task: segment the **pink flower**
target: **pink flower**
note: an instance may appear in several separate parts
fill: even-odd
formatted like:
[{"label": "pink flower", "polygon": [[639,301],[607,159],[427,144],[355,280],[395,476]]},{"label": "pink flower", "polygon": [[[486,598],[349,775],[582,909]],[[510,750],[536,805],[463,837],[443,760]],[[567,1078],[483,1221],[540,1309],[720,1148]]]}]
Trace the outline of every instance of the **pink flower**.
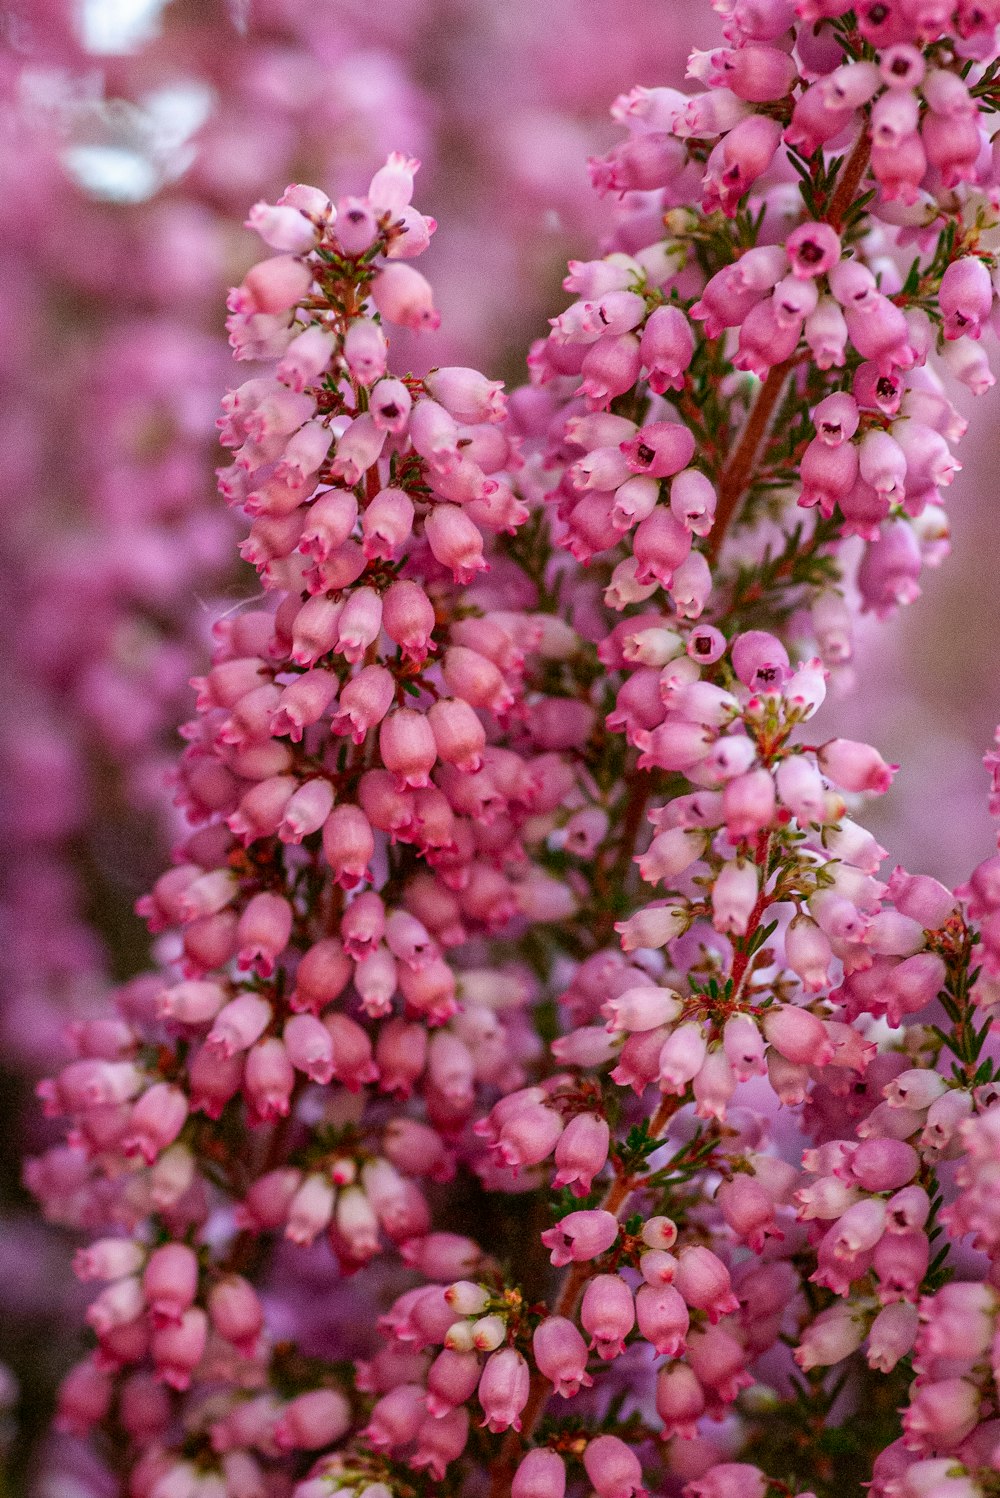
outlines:
[{"label": "pink flower", "polygon": [[186,1310],[178,1322],[171,1322],[154,1329],[150,1338],[150,1351],[158,1378],[175,1390],[183,1391],[189,1387],[193,1373],[204,1355],[207,1339],[208,1319],[201,1307],[193,1306]]},{"label": "pink flower", "polygon": [[828,1366],[841,1362],[860,1346],[865,1336],[865,1321],[849,1304],[837,1303],[808,1324],[794,1353],[795,1360],[805,1371],[817,1366]]},{"label": "pink flower", "polygon": [[350,1410],[345,1397],[332,1389],[315,1389],[297,1396],[286,1405],[274,1429],[273,1439],[280,1450],[300,1449],[316,1450],[338,1439],[349,1427]]},{"label": "pink flower", "polygon": [[318,236],[317,226],[294,206],[275,206],[260,201],[251,209],[245,226],[252,229],[272,248],[297,254],[304,254],[315,246]]},{"label": "pink flower", "polygon": [[732,1292],[729,1272],[719,1258],[709,1249],[699,1246],[692,1246],[683,1250],[678,1257],[675,1286],[690,1307],[706,1311],[713,1326],[724,1315],[737,1309],[738,1303]]},{"label": "pink flower", "polygon": [[379,732],[379,748],[385,767],[394,774],[400,788],[425,786],[429,784],[428,774],[438,756],[433,730],[427,718],[413,709],[400,708],[383,720]]},{"label": "pink flower", "polygon": [[608,1157],[610,1130],[607,1121],[588,1113],[580,1113],[571,1118],[556,1143],[554,1155],[558,1169],[553,1181],[555,1187],[569,1187],[576,1196],[585,1196],[591,1191],[594,1177],[603,1169]]},{"label": "pink flower", "polygon": [[156,1249],[147,1261],[143,1275],[143,1290],[154,1324],[160,1326],[179,1322],[194,1300],[198,1289],[199,1269],[197,1259],[191,1248],[184,1244],[172,1243]]},{"label": "pink flower", "polygon": [[566,1482],[565,1466],[561,1457],[556,1452],[540,1447],[528,1451],[522,1458],[512,1481],[511,1492],[513,1498],[564,1498]]},{"label": "pink flower", "polygon": [[801,223],[786,239],[785,246],[794,276],[806,279],[825,274],[839,261],[841,253],[840,237],[828,223]]},{"label": "pink flower", "polygon": [[979,338],[982,326],[990,314],[993,302],[993,287],[989,272],[982,260],[970,255],[951,262],[946,269],[940,283],[938,299],[944,318],[945,337],[952,340],[965,336]]},{"label": "pink flower", "polygon": [[834,739],[819,747],[818,756],[820,767],[836,785],[851,791],[865,790],[881,793],[888,789],[898,765],[886,765],[876,750],[870,746],[844,739]]},{"label": "pink flower", "polygon": [[434,308],[432,290],[424,277],[409,265],[397,261],[383,265],[372,287],[372,298],[380,314],[389,321],[414,330],[434,330],[440,325],[440,315]]},{"label": "pink flower", "polygon": [[231,293],[229,303],[230,311],[272,314],[281,313],[291,308],[307,293],[312,280],[312,270],[310,265],[292,255],[284,254],[259,263],[249,271],[238,291]]},{"label": "pink flower", "polygon": [[584,1452],[583,1459],[585,1470],[599,1498],[644,1498],[646,1491],[642,1484],[642,1471],[637,1456],[619,1438],[605,1434],[589,1441]]},{"label": "pink flower", "polygon": [[611,1213],[600,1209],[574,1212],[565,1217],[554,1227],[541,1234],[541,1240],[551,1251],[551,1261],[556,1268],[572,1262],[586,1262],[597,1257],[608,1249],[618,1236],[618,1222]]},{"label": "pink flower", "polygon": [[695,1374],[686,1363],[672,1362],[662,1366],[658,1372],[656,1388],[656,1409],[664,1423],[663,1431],[665,1439],[677,1435],[684,1439],[692,1439],[695,1431],[695,1423],[705,1411],[705,1394]]},{"label": "pink flower", "polygon": [[123,1152],[129,1156],[140,1155],[147,1165],[152,1165],[159,1155],[171,1145],[180,1133],[188,1114],[188,1103],[182,1090],[167,1083],[156,1083],[141,1096],[131,1110],[126,1132],[121,1142]]},{"label": "pink flower", "polygon": [[[674,1285],[647,1283],[639,1288],[636,1297],[636,1317],[640,1333],[653,1347],[657,1353],[675,1357],[683,1352],[690,1320],[687,1303]],[[644,1264],[651,1256],[645,1255]]]},{"label": "pink flower", "polygon": [[451,569],[456,582],[469,583],[478,571],[488,570],[488,565],[483,556],[483,540],[480,530],[457,505],[439,503],[432,508],[425,520],[425,533],[432,552],[439,562]]},{"label": "pink flower", "polygon": [[511,1427],[521,1430],[520,1415],[527,1401],[530,1387],[530,1371],[524,1358],[514,1348],[506,1348],[492,1353],[487,1359],[478,1386],[479,1399],[484,1413],[483,1425],[495,1434]]},{"label": "pink flower", "polygon": [[572,1398],[582,1386],[590,1387],[594,1381],[586,1371],[587,1349],[583,1338],[573,1322],[564,1317],[549,1316],[536,1327],[532,1339],[532,1349],[537,1368],[553,1385],[556,1393],[567,1399]]},{"label": "pink flower", "polygon": [[626,1338],[635,1324],[635,1308],[632,1291],[619,1275],[598,1275],[590,1279],[584,1292],[580,1313],[581,1324],[591,1337],[590,1345],[603,1360],[609,1360],[624,1352]]},{"label": "pink flower", "polygon": [[433,371],[425,379],[424,383],[430,395],[446,409],[456,421],[473,424],[478,422],[500,420],[506,411],[502,382],[489,380],[476,370],[463,367],[444,366]]},{"label": "pink flower", "polygon": [[909,1406],[903,1413],[904,1443],[908,1449],[927,1454],[935,1448],[953,1449],[972,1430],[978,1419],[980,1400],[979,1392],[975,1385],[963,1378],[954,1377],[938,1381],[917,1383]]},{"label": "pink flower", "polygon": [[714,1464],[705,1475],[686,1485],[684,1498],[766,1498],[767,1478],[759,1468],[748,1463],[726,1463]]}]

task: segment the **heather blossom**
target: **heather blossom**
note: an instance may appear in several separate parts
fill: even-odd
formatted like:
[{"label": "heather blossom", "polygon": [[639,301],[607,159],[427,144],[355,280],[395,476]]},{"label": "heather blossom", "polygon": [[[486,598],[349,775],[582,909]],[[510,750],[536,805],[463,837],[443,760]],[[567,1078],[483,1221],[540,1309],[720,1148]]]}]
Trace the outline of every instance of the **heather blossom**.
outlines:
[{"label": "heather blossom", "polygon": [[[412,205],[417,160],[393,152],[363,195],[338,198],[298,183],[248,219],[271,251],[228,297],[234,355],[259,366],[222,404],[220,493],[245,522],[263,594],[218,623],[176,779],[190,826],[170,868],[138,905],[160,942],[161,967],[117,992],[114,1022],[81,1025],[74,1059],[38,1089],[47,1114],[70,1119],[67,1143],[28,1163],[27,1179],[50,1216],[100,1234],[75,1265],[98,1289],[85,1315],[96,1344],[62,1386],[60,1421],[119,1437],[131,1494],[405,1494],[433,1483],[519,1498],[820,1495],[866,1474],[876,1498],[991,1492],[997,1468],[998,1083],[990,1034],[1000,971],[1000,863],[987,858],[956,891],[896,866],[864,825],[864,798],[888,792],[899,766],[823,726],[828,681],[852,654],[850,597],[880,617],[916,600],[922,566],[942,560],[940,514],[962,431],[948,381],[982,394],[993,380],[976,350],[993,335],[997,179],[985,121],[997,106],[994,6],[719,3],[727,46],[692,54],[689,73],[706,94],[639,88],[613,107],[628,139],[590,166],[596,191],[621,198],[605,257],[570,267],[571,303],[529,353],[530,385],[512,392],[464,365],[415,376],[394,362],[397,331],[435,328],[433,287],[412,264],[437,226]],[[288,1261],[331,1254],[381,1334],[364,1357],[334,1357],[322,1338],[289,1339]],[[840,1430],[877,1387],[901,1413],[887,1430]],[[514,1238],[466,1237],[471,1179]]]}]

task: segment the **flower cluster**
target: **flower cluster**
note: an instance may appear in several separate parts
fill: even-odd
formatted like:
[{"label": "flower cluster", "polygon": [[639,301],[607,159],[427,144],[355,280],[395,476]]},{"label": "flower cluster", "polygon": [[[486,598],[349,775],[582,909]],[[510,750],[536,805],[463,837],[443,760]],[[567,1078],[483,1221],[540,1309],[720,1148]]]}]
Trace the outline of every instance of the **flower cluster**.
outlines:
[{"label": "flower cluster", "polygon": [[[105,1234],[78,1256],[78,1274],[105,1283],[86,1314],[98,1346],[63,1385],[60,1421],[107,1435],[135,1498],[408,1497],[429,1483],[506,1498],[602,1497],[823,1498],[868,1473],[875,1498],[986,1498],[999,1463],[996,1175],[1000,1081],[995,1064],[997,859],[956,890],[895,867],[861,820],[862,797],[887,791],[896,769],[871,745],[818,731],[829,677],[851,658],[852,599],[881,616],[917,597],[919,570],[948,549],[942,498],[963,428],[945,381],[987,390],[999,185],[984,119],[999,104],[993,7],[737,0],[722,5],[728,46],[691,58],[705,94],[638,88],[614,106],[630,138],[591,168],[597,189],[623,197],[605,257],[571,264],[565,288],[577,298],[530,353],[531,385],[511,395],[471,368],[443,366],[420,378],[390,366],[390,332],[436,326],[432,288],[412,264],[436,226],[411,205],[415,160],[393,153],[363,195],[337,200],[299,183],[248,219],[271,250],[228,299],[235,356],[271,365],[225,398],[220,492],[251,524],[240,552],[259,572],[264,597],[220,623],[175,783],[193,830],[141,906],[163,965],[119,992],[116,1015],[79,1027],[77,1058],[40,1089],[49,1112],[70,1117],[69,1142],[28,1165],[28,1180],[53,1218]],[[381,1336],[324,1338],[289,1306],[321,1247]],[[901,1412],[854,1433],[865,1400]],[[495,1214],[468,1236],[470,1191]]]},{"label": "flower cluster", "polygon": [[[533,990],[520,973],[449,963],[448,950],[518,920],[554,920],[572,913],[573,899],[527,859],[519,834],[528,820],[560,802],[574,782],[540,716],[523,755],[488,742],[487,724],[503,721],[521,696],[524,644],[545,652],[544,622],[461,604],[456,587],[486,568],[484,538],[527,517],[503,473],[517,454],[499,426],[505,407],[500,387],[468,368],[440,368],[424,380],[388,375],[385,323],[433,323],[430,286],[407,261],[423,248],[433,225],[409,207],[415,161],[393,155],[363,198],[332,204],[314,189],[292,188],[278,206],[259,205],[250,221],[279,254],[257,267],[231,296],[233,344],[277,359],[274,377],[252,379],[229,396],[219,428],[236,461],[219,475],[223,494],[253,519],[243,554],[257,566],[271,604],[222,622],[178,777],[178,794],[197,829],[140,907],[153,932],[171,932],[169,975],[138,980],[119,995],[119,1019],[79,1027],[79,1057],[42,1089],[48,1110],[74,1119],[71,1146],[31,1166],[29,1180],[59,1219],[83,1226],[108,1218],[139,1233],[137,1241],[106,1239],[78,1261],[82,1276],[110,1281],[87,1312],[101,1352],[67,1381],[62,1419],[75,1427],[112,1401],[108,1371],[150,1358],[159,1380],[184,1391],[207,1358],[240,1356],[265,1372],[271,1359],[256,1291],[230,1268],[248,1234],[277,1229],[301,1247],[325,1234],[343,1266],[361,1267],[390,1243],[424,1273],[452,1274],[482,1259],[474,1244],[433,1233],[420,1178],[451,1175],[453,1148],[483,1086],[517,1087],[533,1044],[516,1017]],[[344,1102],[323,1107],[325,1144],[305,1136],[246,1177],[240,1145],[206,1177],[199,1156],[197,1115],[226,1123],[236,1106],[249,1129],[291,1118],[310,1091],[336,1083]],[[346,1429],[344,1396],[303,1397],[315,1427],[290,1414],[276,1437],[280,1449],[315,1449]],[[209,1219],[222,1174],[235,1207],[225,1251],[198,1254],[186,1239]],[[431,1123],[387,1114],[379,1098],[406,1098],[417,1088]],[[221,1451],[213,1415],[205,1436]],[[557,653],[567,632],[550,632]]]},{"label": "flower cluster", "polygon": [[[166,861],[180,822],[163,784],[176,723],[189,712],[188,677],[203,669],[209,627],[246,585],[234,553],[234,520],[214,501],[215,419],[229,372],[219,310],[226,284],[251,263],[253,240],[238,228],[255,196],[273,198],[299,170],[358,189],[397,142],[424,159],[424,192],[452,229],[436,256],[435,281],[450,310],[447,329],[429,338],[398,335],[397,363],[476,363],[486,346],[516,343],[546,308],[542,261],[561,259],[569,234],[592,236],[607,213],[572,166],[603,136],[607,97],[643,62],[668,72],[684,57],[684,33],[659,27],[658,0],[632,0],[611,47],[599,15],[572,16],[573,53],[562,44],[569,25],[540,26],[529,2],[507,28],[471,0],[446,13],[437,0],[413,0],[389,14],[285,0],[198,7],[154,5],[146,12],[61,1],[5,0],[2,111],[4,394],[6,452],[3,533],[7,679],[0,736],[9,779],[3,822],[8,856],[0,894],[4,955],[0,1022],[11,1085],[4,1089],[0,1259],[15,1266],[1,1351],[22,1378],[20,1408],[0,1433],[5,1479],[19,1489],[36,1458],[63,1480],[91,1480],[87,1455],[76,1443],[46,1440],[48,1404],[73,1351],[58,1329],[79,1324],[63,1234],[43,1231],[17,1185],[18,1156],[51,1140],[54,1129],[35,1112],[29,1089],[65,1049],[61,1032],[107,1005],[111,971],[126,975],[149,961],[148,941],[128,907]],[[518,100],[535,99],[526,154]],[[489,192],[465,192],[468,176],[490,182]],[[477,295],[462,296],[474,261]],[[458,140],[469,165],[454,171]],[[491,86],[469,84],[479,69]]]}]

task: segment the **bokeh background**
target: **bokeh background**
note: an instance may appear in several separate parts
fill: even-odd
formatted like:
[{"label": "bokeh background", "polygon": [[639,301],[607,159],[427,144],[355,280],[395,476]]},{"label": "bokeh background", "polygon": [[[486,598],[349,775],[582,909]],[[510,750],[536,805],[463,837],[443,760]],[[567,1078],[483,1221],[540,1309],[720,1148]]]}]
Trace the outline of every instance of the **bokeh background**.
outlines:
[{"label": "bokeh background", "polygon": [[[417,203],[440,224],[423,266],[434,284],[443,327],[402,350],[411,367],[467,362],[518,384],[528,344],[563,305],[564,261],[596,253],[614,208],[591,192],[585,161],[616,140],[609,105],[635,83],[681,85],[688,48],[716,40],[720,21],[704,0],[225,0],[0,0],[0,626],[4,631],[0,731],[4,784],[0,824],[0,1493],[77,1498],[91,1491],[79,1451],[47,1434],[55,1383],[79,1350],[79,1296],[69,1269],[70,1236],[37,1220],[21,1181],[21,1160],[53,1139],[32,1090],[59,1054],[66,1025],[100,1009],[109,987],[142,969],[150,953],[132,904],[161,868],[178,833],[168,774],[213,622],[253,587],[235,555],[236,525],[215,493],[215,419],[222,391],[248,374],[231,363],[223,329],[225,294],[260,251],[241,223],[253,201],[274,199],[289,181],[312,181],[335,195],[360,191],[391,148],[420,157]],[[868,818],[894,861],[955,883],[993,846],[981,760],[1000,714],[997,393],[972,402],[963,471],[949,493],[954,553],[938,571],[924,573],[924,597],[894,620],[864,622],[856,661],[823,714],[828,730],[868,739],[905,768]]]}]

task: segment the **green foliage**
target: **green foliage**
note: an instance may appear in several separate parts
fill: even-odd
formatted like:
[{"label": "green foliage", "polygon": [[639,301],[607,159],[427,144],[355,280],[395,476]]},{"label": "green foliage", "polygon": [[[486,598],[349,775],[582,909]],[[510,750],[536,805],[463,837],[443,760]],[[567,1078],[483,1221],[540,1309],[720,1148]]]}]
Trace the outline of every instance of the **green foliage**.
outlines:
[{"label": "green foliage", "polygon": [[730,615],[734,633],[751,628],[774,628],[785,620],[797,609],[808,603],[810,591],[836,587],[841,579],[839,563],[826,549],[839,531],[837,520],[820,518],[807,538],[804,522],[799,522],[785,536],[785,543],[778,552],[768,546],[763,555],[755,564],[741,564],[731,585]]},{"label": "green foliage", "polygon": [[[839,1376],[820,1369],[790,1378],[795,1392],[787,1398],[754,1408],[753,1390],[740,1398],[739,1407],[753,1428],[748,1447],[740,1459],[760,1465],[772,1478],[786,1484],[789,1494],[808,1489],[819,1498],[863,1498],[876,1455],[900,1435],[899,1408],[905,1404],[910,1374],[901,1365],[889,1376],[868,1369],[862,1358],[853,1358]],[[864,1411],[864,1418],[848,1419],[846,1407],[837,1404],[850,1379],[852,1408]]]}]

